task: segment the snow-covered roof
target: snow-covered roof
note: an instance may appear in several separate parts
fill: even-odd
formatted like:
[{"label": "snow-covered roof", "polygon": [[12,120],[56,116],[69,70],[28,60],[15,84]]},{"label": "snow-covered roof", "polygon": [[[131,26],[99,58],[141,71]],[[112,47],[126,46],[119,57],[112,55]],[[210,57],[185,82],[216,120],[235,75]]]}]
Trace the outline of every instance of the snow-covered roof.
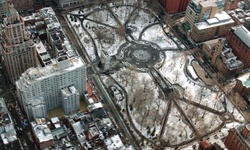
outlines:
[{"label": "snow-covered roof", "polygon": [[120,149],[124,147],[124,146],[119,136],[120,135],[115,135],[113,136],[109,139],[105,139],[104,141],[107,146],[107,149],[109,150]]},{"label": "snow-covered roof", "polygon": [[53,117],[52,119],[51,117],[51,122],[54,124],[60,122],[58,117]]},{"label": "snow-covered roof", "polygon": [[32,124],[32,126],[34,130],[35,135],[39,141],[40,143],[52,140],[54,139],[52,134],[51,133],[51,132],[46,123],[41,123],[40,121],[40,123],[33,121]]},{"label": "snow-covered roof", "polygon": [[221,12],[216,14],[215,13],[215,17],[207,20],[203,22],[199,22],[194,25],[200,30],[206,29],[209,28],[223,25],[227,24],[231,24],[234,23],[234,20],[224,11]]},{"label": "snow-covered roof", "polygon": [[[44,79],[53,76],[61,74],[64,74],[65,72],[69,72],[73,70],[77,69],[81,67],[84,67],[85,65],[83,61],[80,57],[71,57],[64,61],[68,61],[69,64],[66,66],[70,66],[69,67],[61,69],[58,66],[59,62],[55,60],[52,60],[52,64],[49,65],[44,67],[39,67],[35,68],[33,67],[26,70],[22,75],[17,83],[20,82],[24,83],[27,82],[27,84],[34,82],[36,82]],[[21,86],[23,84],[17,84]]]},{"label": "snow-covered roof", "polygon": [[246,87],[247,88],[249,88],[250,86],[250,72],[249,72],[245,74],[244,74],[237,78],[240,82],[241,80],[242,85]]},{"label": "snow-covered roof", "polygon": [[99,108],[103,108],[103,104],[100,102],[96,103],[93,103],[88,106],[88,109],[90,112],[94,110]]}]

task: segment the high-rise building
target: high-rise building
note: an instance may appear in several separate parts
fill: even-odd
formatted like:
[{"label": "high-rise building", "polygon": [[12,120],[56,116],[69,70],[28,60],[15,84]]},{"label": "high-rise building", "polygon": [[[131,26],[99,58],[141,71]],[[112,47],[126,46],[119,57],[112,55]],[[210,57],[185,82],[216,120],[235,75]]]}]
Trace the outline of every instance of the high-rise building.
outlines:
[{"label": "high-rise building", "polygon": [[238,57],[238,59],[242,61],[244,65],[244,68],[246,68],[250,67],[250,44],[249,42],[250,38],[250,34],[249,30],[244,27],[243,25],[238,25],[240,26],[232,27],[228,35],[227,36],[227,40],[229,44],[232,48],[233,49],[233,53]]},{"label": "high-rise building", "polygon": [[19,14],[14,7],[13,3],[8,3],[8,7],[6,16],[7,16],[4,20],[3,24],[4,28],[2,35],[3,39],[3,47],[2,51],[3,55],[3,62],[5,66],[8,75],[11,82],[14,83],[25,70],[31,67],[33,67],[37,66],[36,47],[32,39],[30,39],[30,35],[28,31],[27,31],[22,18]]},{"label": "high-rise building", "polygon": [[175,1],[171,0],[158,0],[159,3],[165,8],[166,8],[167,12],[171,14],[185,11],[188,4],[189,4],[190,0],[173,0]]},{"label": "high-rise building", "polygon": [[6,15],[7,9],[8,8],[7,5],[9,1],[10,0],[1,0],[0,3],[0,17],[2,17],[2,18]]},{"label": "high-rise building", "polygon": [[220,0],[211,0],[207,1],[203,0],[191,0],[191,1],[187,7],[185,15],[185,20],[188,27],[189,25],[190,29],[196,23],[204,21],[211,18],[214,18],[216,13],[217,13],[223,10],[224,6],[224,3]]},{"label": "high-rise building", "polygon": [[[31,104],[32,101],[36,101],[38,98],[42,97],[45,102],[45,107],[42,100],[38,106],[38,103],[35,103],[40,110],[46,110],[46,112],[55,108],[64,107],[66,113],[70,113],[79,109],[76,105],[79,104],[79,97],[83,98],[84,91],[86,91],[85,84],[86,86],[86,69],[85,65],[80,57],[69,57],[64,55],[52,60],[52,63],[44,67],[30,68],[24,72],[20,78],[16,83],[17,94],[20,101],[22,107],[27,114],[29,119],[33,121],[36,116],[33,112],[34,112],[33,108],[30,110],[31,107],[26,107]],[[65,91],[65,88],[70,88],[69,91]],[[43,114],[41,113],[36,113],[37,114]],[[64,105],[68,105],[67,107]]]}]

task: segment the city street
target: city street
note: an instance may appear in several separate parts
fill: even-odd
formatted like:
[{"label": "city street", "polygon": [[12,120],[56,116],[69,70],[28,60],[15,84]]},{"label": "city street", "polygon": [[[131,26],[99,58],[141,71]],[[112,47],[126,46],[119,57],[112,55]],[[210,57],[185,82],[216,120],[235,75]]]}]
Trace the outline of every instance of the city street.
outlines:
[{"label": "city street", "polygon": [[[28,132],[27,129],[23,128],[25,127],[23,126],[19,116],[16,110],[17,109],[11,108],[10,107],[10,111],[13,118],[16,122],[17,125],[15,126],[17,127],[16,130],[18,128],[22,130],[21,133],[22,134],[18,137],[22,139],[22,137],[24,141],[25,139],[26,145],[27,143],[26,149],[31,150],[36,150],[34,146],[34,145],[33,141],[30,141],[30,139],[27,133]],[[18,130],[17,132],[19,132]]]}]

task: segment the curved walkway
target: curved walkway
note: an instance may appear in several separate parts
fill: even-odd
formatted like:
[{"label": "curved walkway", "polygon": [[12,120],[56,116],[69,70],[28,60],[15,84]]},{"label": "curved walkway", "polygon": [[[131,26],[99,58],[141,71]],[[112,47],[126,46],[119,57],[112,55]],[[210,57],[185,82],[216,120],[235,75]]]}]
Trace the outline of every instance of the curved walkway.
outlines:
[{"label": "curved walkway", "polygon": [[[163,146],[168,146],[172,147],[179,146],[186,144],[196,139],[201,140],[205,136],[214,132],[220,129],[224,125],[224,121],[227,121],[224,116],[223,116],[225,112],[220,112],[208,107],[198,103],[191,101],[192,100],[183,99],[183,88],[177,84],[173,84],[166,79],[158,70],[152,67],[148,66],[149,72],[148,72],[154,81],[156,82],[159,89],[163,91],[165,99],[168,101],[167,108],[163,117],[162,118],[160,133],[158,137],[157,141],[160,141]],[[163,135],[165,131],[165,126],[168,121],[171,110],[173,105],[176,106],[177,111],[179,112],[182,117],[182,121],[185,121],[188,127],[192,130],[195,137],[176,144],[166,143],[168,142],[163,140]],[[208,133],[204,135],[200,132],[198,130],[192,121],[187,115],[180,105],[179,101],[185,102],[187,104],[193,105],[199,108],[220,116],[224,119],[222,124],[221,124],[212,130]],[[71,14],[78,18],[84,31],[88,34],[94,46],[94,51],[97,58],[98,56],[98,50],[94,39],[92,36],[84,26],[83,21],[86,20],[92,21],[111,28],[115,29],[126,29],[127,26],[133,15],[135,15],[136,10],[144,11],[155,17],[159,21],[148,25],[143,28],[139,35],[139,39],[141,39],[143,34],[146,30],[154,25],[160,24],[161,28],[163,29],[163,24],[156,15],[147,9],[141,8],[140,4],[138,3],[134,8],[127,19],[126,19],[124,24],[122,24],[113,11],[111,7],[105,4],[106,8],[99,9],[96,11],[100,11],[107,10],[111,14],[119,26],[115,27],[108,25],[102,22],[95,21],[86,17],[96,12],[93,11],[84,16],[84,15]],[[129,131],[133,138],[135,138],[132,132],[135,131],[137,135],[151,144],[156,148],[156,141],[151,140],[142,134],[136,127],[134,123],[129,110],[128,98],[128,94],[124,88],[112,77],[108,76],[124,93],[125,100],[126,114],[129,122],[133,130],[127,127]],[[190,65],[190,61],[187,60],[184,67],[184,72],[187,78],[192,82],[200,86],[208,87],[206,85],[202,85],[201,82],[198,82],[190,77],[187,72],[187,66]],[[170,39],[172,39],[178,47],[178,50],[182,49],[178,43],[167,33],[163,30],[164,32]],[[105,93],[104,86],[100,82],[98,77],[96,77],[96,81]],[[133,35],[126,34],[125,30],[121,32],[123,32],[123,36],[126,38]],[[121,112],[116,111],[115,109],[115,113],[121,116]],[[124,5],[114,6],[115,7],[121,7]],[[133,37],[131,41],[127,40],[128,42],[133,42]],[[109,99],[110,99],[108,95],[104,95]],[[171,50],[169,49],[165,49],[164,51]],[[138,141],[136,141],[136,145],[138,145]],[[121,123],[121,126],[124,126],[123,123]],[[125,120],[118,120],[123,122]],[[110,105],[113,107],[113,104]]]}]

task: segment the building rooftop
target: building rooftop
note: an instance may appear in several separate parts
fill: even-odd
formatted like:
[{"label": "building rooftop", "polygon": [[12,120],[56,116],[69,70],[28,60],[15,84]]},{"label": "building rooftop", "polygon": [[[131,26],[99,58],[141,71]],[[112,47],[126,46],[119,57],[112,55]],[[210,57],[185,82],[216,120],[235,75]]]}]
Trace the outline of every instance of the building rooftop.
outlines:
[{"label": "building rooftop", "polygon": [[55,13],[51,7],[46,7],[40,10],[40,12],[42,17],[44,18],[47,29],[46,29],[48,34],[49,34],[53,41],[54,44],[54,42],[56,43],[56,47],[58,51],[63,50],[65,50],[67,55],[70,57],[78,55],[75,52],[75,51],[71,45],[68,39],[65,35],[57,18],[55,15]]},{"label": "building rooftop", "polygon": [[250,72],[249,72],[247,73],[246,73],[237,78],[237,79],[243,83],[241,84],[247,88],[249,88],[250,86]]},{"label": "building rooftop", "polygon": [[112,136],[111,138],[104,140],[105,144],[107,145],[107,149],[109,150],[120,149],[124,148],[124,146],[119,136],[117,135]]},{"label": "building rooftop", "polygon": [[66,87],[61,90],[61,92],[65,95],[63,96],[68,96],[74,94],[78,94],[78,93],[77,89],[73,86],[68,86],[70,87]]},{"label": "building rooftop", "polygon": [[[65,65],[68,67],[60,68],[58,67],[58,63],[62,62],[64,62],[64,60],[62,60],[60,62],[56,61],[58,60],[52,59],[52,63],[44,67],[30,68],[25,71],[17,82],[17,86],[24,86],[25,85],[30,83],[39,81],[52,76],[62,74],[85,66],[85,64],[81,58],[79,57],[73,57],[65,59],[66,62],[60,65]],[[19,88],[23,89],[21,87]]]},{"label": "building rooftop", "polygon": [[3,98],[0,98],[0,115],[1,113],[0,120],[0,129],[1,139],[3,142],[3,144],[9,144],[9,143],[14,141],[17,140],[16,132],[14,127],[12,119],[9,113],[4,100]]},{"label": "building rooftop", "polygon": [[88,111],[90,112],[94,110],[99,108],[103,108],[103,104],[100,102],[96,102],[98,103],[95,103],[88,105]]},{"label": "building rooftop", "polygon": [[244,27],[243,25],[240,25],[236,27],[232,27],[234,33],[249,49],[250,47],[250,41],[249,43],[250,38],[250,34],[249,30]]},{"label": "building rooftop", "polygon": [[215,2],[212,0],[208,0],[210,1],[200,1],[200,5],[203,7],[216,7],[217,6]]},{"label": "building rooftop", "polygon": [[33,128],[34,132],[35,135],[40,143],[52,140],[54,140],[53,136],[50,130],[45,121],[45,119],[36,119],[35,121],[31,122],[31,127]]},{"label": "building rooftop", "polygon": [[228,11],[228,14],[232,17],[236,19],[241,23],[244,23],[250,21],[250,12],[249,11],[247,12],[242,9],[238,9],[240,8],[237,9]]},{"label": "building rooftop", "polygon": [[229,45],[225,44],[222,50],[222,55],[224,58],[224,62],[228,68],[228,69],[233,70],[240,67],[243,67],[243,63],[239,60],[237,60],[237,58],[232,51],[232,49],[227,46]]},{"label": "building rooftop", "polygon": [[199,22],[195,24],[196,27],[200,30],[201,30],[213,27],[220,26],[226,24],[230,24],[234,23],[234,21],[227,13],[223,11],[224,12],[222,12],[215,14],[215,17],[213,18],[211,18],[203,22]]}]

